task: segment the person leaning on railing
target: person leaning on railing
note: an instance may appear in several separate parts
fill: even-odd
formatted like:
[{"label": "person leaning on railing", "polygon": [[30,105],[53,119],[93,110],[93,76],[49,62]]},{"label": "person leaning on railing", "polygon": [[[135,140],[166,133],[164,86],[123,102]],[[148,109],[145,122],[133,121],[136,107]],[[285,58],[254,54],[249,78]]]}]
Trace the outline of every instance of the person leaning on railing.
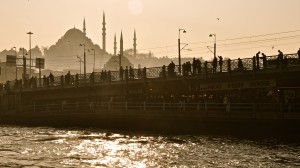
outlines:
[{"label": "person leaning on railing", "polygon": [[238,69],[239,71],[243,71],[244,69],[242,61],[239,57],[238,60]]}]

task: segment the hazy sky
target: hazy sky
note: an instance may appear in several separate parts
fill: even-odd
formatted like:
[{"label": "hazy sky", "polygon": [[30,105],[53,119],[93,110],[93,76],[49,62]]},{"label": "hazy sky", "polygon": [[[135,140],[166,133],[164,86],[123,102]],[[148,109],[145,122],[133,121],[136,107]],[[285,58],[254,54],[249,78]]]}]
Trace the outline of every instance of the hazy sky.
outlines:
[{"label": "hazy sky", "polygon": [[[106,15],[107,31],[107,51],[113,53],[113,37],[116,32],[119,46],[119,39],[120,31],[123,30],[124,44],[124,48],[132,48],[134,28],[136,29],[138,48],[139,52],[149,52],[150,50],[157,56],[162,56],[177,57],[177,48],[178,28],[186,28],[187,34],[181,34],[181,42],[190,44],[185,48],[190,50],[183,50],[182,57],[198,57],[202,56],[210,59],[213,55],[206,46],[213,46],[213,38],[208,37],[210,33],[215,33],[217,38],[217,55],[223,55],[223,57],[250,57],[260,50],[268,55],[277,54],[277,49],[281,49],[285,53],[289,53],[296,52],[300,46],[300,14],[299,10],[300,4],[300,0],[0,0],[0,50],[9,49],[14,46],[28,48],[29,45],[27,32],[32,30],[32,46],[38,45],[48,47],[56,43],[58,39],[62,37],[67,30],[74,27],[82,29],[83,18],[85,17],[87,29],[87,36],[91,38],[93,42],[102,46],[101,27],[102,29],[102,15],[104,10]],[[241,37],[247,37],[249,38],[237,39]]]}]

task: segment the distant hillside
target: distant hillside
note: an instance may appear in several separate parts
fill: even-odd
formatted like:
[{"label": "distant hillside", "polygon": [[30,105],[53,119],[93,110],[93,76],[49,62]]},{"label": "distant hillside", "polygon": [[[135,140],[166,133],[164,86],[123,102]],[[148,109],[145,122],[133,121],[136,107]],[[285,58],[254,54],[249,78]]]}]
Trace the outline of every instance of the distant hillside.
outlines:
[{"label": "distant hillside", "polygon": [[[1,62],[6,62],[6,56],[9,55],[14,55],[16,54],[14,49],[12,47],[10,50],[6,50],[6,49],[0,52],[0,58]],[[41,49],[37,46],[35,46],[35,47],[31,49],[31,55],[32,59],[44,57],[43,56]],[[25,48],[23,53],[23,48],[19,48],[18,50],[17,48],[17,56],[22,58],[24,52],[24,55],[24,56],[28,58],[29,60],[29,54],[27,50]]]}]

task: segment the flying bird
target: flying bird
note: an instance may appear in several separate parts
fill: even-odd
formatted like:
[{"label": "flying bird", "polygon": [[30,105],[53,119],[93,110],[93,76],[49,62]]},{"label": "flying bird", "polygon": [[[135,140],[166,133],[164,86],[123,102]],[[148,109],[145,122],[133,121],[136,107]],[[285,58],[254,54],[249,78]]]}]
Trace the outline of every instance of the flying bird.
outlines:
[{"label": "flying bird", "polygon": [[221,19],[217,18],[218,21]]}]

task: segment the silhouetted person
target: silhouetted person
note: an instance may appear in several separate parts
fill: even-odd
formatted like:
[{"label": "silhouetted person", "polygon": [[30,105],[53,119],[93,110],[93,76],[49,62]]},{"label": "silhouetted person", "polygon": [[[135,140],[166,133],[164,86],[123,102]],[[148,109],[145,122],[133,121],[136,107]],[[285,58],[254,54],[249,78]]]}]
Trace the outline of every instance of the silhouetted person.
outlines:
[{"label": "silhouetted person", "polygon": [[134,74],[133,69],[130,65],[129,69],[129,73],[130,79],[134,79]]},{"label": "silhouetted person", "polygon": [[51,85],[52,87],[54,84],[54,77],[52,73],[50,71],[49,77]]},{"label": "silhouetted person", "polygon": [[256,68],[259,69],[260,69],[259,62],[260,56],[259,58],[260,52],[260,50],[257,54],[256,52]]},{"label": "silhouetted person", "polygon": [[197,61],[194,56],[192,64],[193,73],[192,71],[193,75],[197,74],[196,73],[197,65]]},{"label": "silhouetted person", "polygon": [[140,66],[139,65],[138,72],[138,78],[141,79],[142,77],[142,71]]},{"label": "silhouetted person", "polygon": [[283,53],[279,50],[278,49],[279,54],[278,52],[277,65],[279,68],[282,68],[283,58]]},{"label": "silhouetted person", "polygon": [[238,69],[239,71],[243,71],[244,69],[242,61],[239,57],[238,60]]},{"label": "silhouetted person", "polygon": [[14,89],[18,89],[19,87],[19,81],[16,79],[15,78]]},{"label": "silhouetted person", "polygon": [[94,72],[92,72],[89,77],[90,83],[90,84],[94,84]]},{"label": "silhouetted person", "polygon": [[37,77],[35,77],[37,76],[33,77],[33,88],[37,88]]},{"label": "silhouetted person", "polygon": [[266,69],[267,67],[267,59],[265,54],[263,52],[262,54],[263,64],[263,68]]},{"label": "silhouetted person", "polygon": [[124,70],[122,66],[120,68],[120,72],[119,76],[122,81],[123,79]]},{"label": "silhouetted person", "polygon": [[182,66],[182,72],[183,76],[186,76],[186,71],[187,73],[186,67],[186,63],[183,63]]},{"label": "silhouetted person", "polygon": [[70,83],[70,81],[71,75],[69,70],[65,77],[66,84],[69,85]]},{"label": "silhouetted person", "polygon": [[288,59],[286,55],[283,60],[283,68],[286,69],[287,69],[288,63]]},{"label": "silhouetted person", "polygon": [[108,80],[110,84],[111,81],[111,71],[109,70],[107,74]]},{"label": "silhouetted person", "polygon": [[207,76],[208,70],[208,65],[207,67],[208,62],[206,60],[204,63],[204,71]]},{"label": "silhouetted person", "polygon": [[165,80],[166,76],[166,66],[164,64],[162,67],[162,75],[161,78],[162,76]]},{"label": "silhouetted person", "polygon": [[144,67],[143,70],[143,79],[146,79],[147,78],[147,74],[146,67]]},{"label": "silhouetted person", "polygon": [[217,58],[215,56],[212,63],[213,69],[213,73],[216,73],[217,63]]},{"label": "silhouetted person", "polygon": [[46,86],[47,86],[47,79],[46,75],[43,75],[43,85]]},{"label": "silhouetted person", "polygon": [[126,66],[125,71],[125,80],[128,81],[128,72],[129,74],[128,66]]},{"label": "silhouetted person", "polygon": [[172,60],[168,67],[168,72],[169,76],[176,76],[174,75],[175,73],[174,74],[175,70],[175,64],[173,62]]},{"label": "silhouetted person", "polygon": [[100,73],[100,80],[103,81],[105,80],[105,76],[104,71],[103,69]]},{"label": "silhouetted person", "polygon": [[200,74],[202,71],[202,67],[201,62],[198,58],[197,61],[197,70],[198,72],[196,73]]},{"label": "silhouetted person", "polygon": [[167,71],[169,77],[170,75],[171,77],[171,62],[167,67],[168,73]]},{"label": "silhouetted person", "polygon": [[187,74],[188,76],[191,72],[192,74],[191,69],[191,64],[189,60],[186,64],[186,68]]},{"label": "silhouetted person", "polygon": [[300,47],[297,53],[298,55],[298,62],[300,65]]},{"label": "silhouetted person", "polygon": [[220,72],[222,72],[223,58],[222,56],[218,56],[219,58],[219,60]]}]

